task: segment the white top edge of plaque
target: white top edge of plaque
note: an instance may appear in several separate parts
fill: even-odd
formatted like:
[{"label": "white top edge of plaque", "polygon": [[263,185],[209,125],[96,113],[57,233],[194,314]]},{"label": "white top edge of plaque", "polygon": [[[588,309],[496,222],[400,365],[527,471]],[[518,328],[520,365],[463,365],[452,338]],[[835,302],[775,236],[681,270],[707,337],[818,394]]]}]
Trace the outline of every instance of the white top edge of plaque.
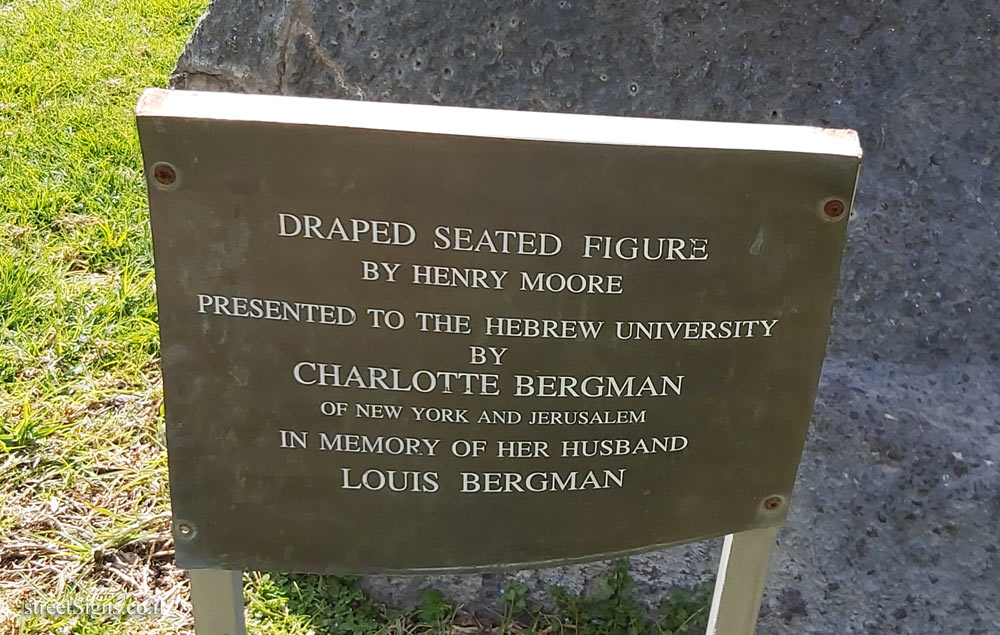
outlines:
[{"label": "white top edge of plaque", "polygon": [[492,138],[594,144],[734,150],[752,150],[860,157],[862,153],[857,133],[853,130],[787,125],[732,123],[504,110],[295,97],[149,88],[143,93],[136,110],[137,117],[163,117],[266,122]]}]

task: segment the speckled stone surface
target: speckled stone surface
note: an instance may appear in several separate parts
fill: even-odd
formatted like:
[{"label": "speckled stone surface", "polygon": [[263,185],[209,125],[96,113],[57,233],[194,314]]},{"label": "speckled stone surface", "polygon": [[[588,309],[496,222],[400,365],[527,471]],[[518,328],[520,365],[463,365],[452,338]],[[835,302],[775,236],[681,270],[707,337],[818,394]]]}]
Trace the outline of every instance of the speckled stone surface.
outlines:
[{"label": "speckled stone surface", "polygon": [[[760,633],[1000,634],[1000,569],[997,552],[1000,510],[1000,172],[994,164],[1000,152],[1000,40],[996,2],[865,2],[702,2],[465,1],[215,0],[182,56],[172,81],[173,87],[552,111],[851,127],[859,131],[866,154],[848,242],[827,364],[787,528],[782,530],[761,618]],[[719,548],[716,540],[633,558],[633,572],[643,597],[655,603],[672,583],[689,584],[712,576]],[[501,592],[506,576],[366,579],[371,591],[400,605],[412,601],[428,584],[436,584],[455,600],[488,603]],[[604,566],[595,563],[512,575],[543,594],[548,583],[583,589]]]}]

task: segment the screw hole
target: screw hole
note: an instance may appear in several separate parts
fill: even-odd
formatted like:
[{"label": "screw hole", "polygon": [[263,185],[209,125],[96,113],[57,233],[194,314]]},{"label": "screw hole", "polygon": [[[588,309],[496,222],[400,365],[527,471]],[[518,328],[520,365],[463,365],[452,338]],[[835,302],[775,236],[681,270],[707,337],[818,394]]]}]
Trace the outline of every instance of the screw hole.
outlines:
[{"label": "screw hole", "polygon": [[153,165],[152,175],[155,182],[164,190],[176,185],[177,179],[177,174],[176,170],[171,164],[164,162],[159,162]]},{"label": "screw hole", "polygon": [[194,537],[195,533],[195,527],[186,521],[178,521],[175,525],[175,530],[178,537],[185,539],[190,539]]},{"label": "screw hole", "polygon": [[781,497],[777,496],[771,496],[766,499],[763,503],[763,508],[767,511],[774,511],[781,507],[783,501]]},{"label": "screw hole", "polygon": [[842,201],[835,199],[825,202],[823,209],[823,213],[826,218],[832,220],[836,220],[842,217],[846,210],[846,206]]}]

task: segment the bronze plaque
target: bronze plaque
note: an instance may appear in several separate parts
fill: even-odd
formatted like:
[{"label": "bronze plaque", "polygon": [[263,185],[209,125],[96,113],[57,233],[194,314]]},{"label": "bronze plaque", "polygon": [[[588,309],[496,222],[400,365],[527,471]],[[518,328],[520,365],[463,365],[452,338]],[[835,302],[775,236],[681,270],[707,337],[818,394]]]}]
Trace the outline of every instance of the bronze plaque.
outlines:
[{"label": "bronze plaque", "polygon": [[534,113],[150,89],[138,106],[138,122],[148,179],[161,333],[167,432],[177,562],[182,566],[322,572],[404,572],[536,565],[603,557],[771,525],[783,521],[808,425],[824,353],[860,152],[855,133],[811,128]]}]

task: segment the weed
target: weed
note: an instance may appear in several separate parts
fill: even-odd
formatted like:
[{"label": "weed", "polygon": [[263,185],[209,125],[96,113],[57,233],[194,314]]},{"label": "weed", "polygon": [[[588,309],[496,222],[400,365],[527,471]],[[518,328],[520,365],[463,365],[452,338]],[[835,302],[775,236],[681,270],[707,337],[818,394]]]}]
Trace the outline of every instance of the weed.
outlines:
[{"label": "weed", "polygon": [[706,626],[711,590],[678,588],[661,604],[659,619],[648,619],[644,606],[633,596],[634,583],[628,571],[628,561],[623,559],[614,563],[608,575],[597,592],[590,596],[573,595],[555,586],[550,590],[556,610],[577,635],[604,635],[610,633],[620,633],[624,635],[684,635],[693,629]]},{"label": "weed", "polygon": [[554,587],[551,591],[556,608],[570,616],[575,632],[581,635],[600,635],[608,633],[620,633],[624,635],[645,635],[653,633],[652,626],[645,621],[643,608],[632,594],[634,583],[628,573],[628,565],[626,560],[620,560],[615,562],[608,576],[597,593],[590,597],[567,594],[564,590]]},{"label": "weed", "polygon": [[504,607],[503,620],[503,624],[507,624],[513,621],[515,617],[523,615],[528,612],[528,604],[527,599],[529,588],[523,583],[510,581],[504,588],[501,597]]},{"label": "weed", "polygon": [[492,620],[476,616],[447,602],[441,591],[431,588],[425,589],[417,606],[406,612],[393,611],[368,599],[360,589],[354,577],[251,574],[247,576],[248,614],[252,631],[293,635],[319,634],[340,635],[430,635],[486,633],[495,635],[560,634],[589,635],[690,635],[705,627],[711,589],[674,589],[661,606],[659,615],[651,615],[634,596],[634,583],[628,572],[628,562],[622,559],[612,565],[597,592],[589,595],[571,593],[559,587],[550,588],[553,604],[549,609],[530,602],[528,585],[514,581],[507,581],[501,594],[502,611]]},{"label": "weed", "polygon": [[659,608],[660,618],[657,622],[658,634],[663,635],[686,635],[687,633],[700,632],[707,626],[708,616],[713,590],[713,585],[705,585],[694,589],[684,588],[674,588],[669,597],[662,602]]},{"label": "weed", "polygon": [[444,601],[442,592],[434,588],[428,588],[422,594],[420,606],[417,610],[417,615],[420,621],[442,628],[446,623],[450,623],[455,617],[456,611],[455,607]]}]

